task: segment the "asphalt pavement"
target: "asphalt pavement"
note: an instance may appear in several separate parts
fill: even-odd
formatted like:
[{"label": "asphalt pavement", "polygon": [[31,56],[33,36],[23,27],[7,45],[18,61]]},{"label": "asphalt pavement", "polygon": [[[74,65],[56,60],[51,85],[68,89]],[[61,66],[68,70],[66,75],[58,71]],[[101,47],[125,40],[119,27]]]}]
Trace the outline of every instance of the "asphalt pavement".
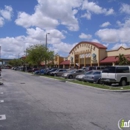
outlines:
[{"label": "asphalt pavement", "polygon": [[118,130],[118,121],[123,118],[123,119],[130,120],[130,92],[113,92],[100,90],[91,88],[86,86],[71,84],[67,82],[62,82],[58,80],[55,80],[18,71],[11,70],[7,69],[2,69],[2,77],[0,81],[4,83],[3,85],[0,85],[0,130]]}]

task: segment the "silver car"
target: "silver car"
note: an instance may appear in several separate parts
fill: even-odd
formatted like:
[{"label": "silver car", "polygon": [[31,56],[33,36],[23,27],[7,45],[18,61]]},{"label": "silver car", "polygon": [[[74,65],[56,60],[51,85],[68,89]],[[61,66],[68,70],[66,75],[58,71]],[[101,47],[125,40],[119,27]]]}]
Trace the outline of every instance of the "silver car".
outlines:
[{"label": "silver car", "polygon": [[86,72],[83,74],[78,75],[74,78],[81,81],[83,81],[83,78],[88,75],[92,73],[92,71],[87,71],[89,72]]},{"label": "silver car", "polygon": [[93,72],[91,74],[84,76],[83,80],[89,82],[91,82],[94,83],[92,82],[101,83],[101,75],[102,71],[97,70],[93,70]]},{"label": "silver car", "polygon": [[71,70],[63,74],[62,77],[72,79],[76,77],[76,76],[80,74],[84,74],[86,72],[82,69],[74,70],[76,69],[72,70]]}]

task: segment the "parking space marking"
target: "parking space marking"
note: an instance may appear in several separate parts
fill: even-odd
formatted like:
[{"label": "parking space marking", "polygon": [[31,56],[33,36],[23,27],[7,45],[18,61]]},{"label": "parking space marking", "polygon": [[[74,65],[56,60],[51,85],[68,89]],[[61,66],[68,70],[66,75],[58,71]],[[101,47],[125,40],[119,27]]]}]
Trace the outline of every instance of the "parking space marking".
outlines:
[{"label": "parking space marking", "polygon": [[0,103],[3,103],[4,101],[5,100],[0,100]]},{"label": "parking space marking", "polygon": [[6,120],[6,115],[0,115],[0,120]]}]

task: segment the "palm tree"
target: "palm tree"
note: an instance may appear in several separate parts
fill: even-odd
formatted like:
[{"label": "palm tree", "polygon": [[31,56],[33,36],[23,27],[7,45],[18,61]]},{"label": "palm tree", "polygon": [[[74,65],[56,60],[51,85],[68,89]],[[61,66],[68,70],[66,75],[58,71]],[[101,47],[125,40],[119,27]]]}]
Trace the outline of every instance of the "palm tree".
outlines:
[{"label": "palm tree", "polygon": [[123,55],[125,54],[119,54],[119,56],[116,56],[115,59],[118,58],[118,61],[117,61],[119,65],[127,65],[129,63],[128,59]]}]

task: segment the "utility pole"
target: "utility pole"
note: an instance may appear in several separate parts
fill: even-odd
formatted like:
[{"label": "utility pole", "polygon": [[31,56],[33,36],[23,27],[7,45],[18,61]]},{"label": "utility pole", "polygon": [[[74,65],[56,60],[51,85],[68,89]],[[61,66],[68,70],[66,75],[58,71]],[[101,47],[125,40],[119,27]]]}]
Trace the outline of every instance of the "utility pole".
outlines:
[{"label": "utility pole", "polygon": [[[47,35],[51,33],[46,33],[46,45],[45,43],[46,50],[47,52]],[[47,61],[46,60],[46,56],[45,58],[45,69],[46,67]]]}]

